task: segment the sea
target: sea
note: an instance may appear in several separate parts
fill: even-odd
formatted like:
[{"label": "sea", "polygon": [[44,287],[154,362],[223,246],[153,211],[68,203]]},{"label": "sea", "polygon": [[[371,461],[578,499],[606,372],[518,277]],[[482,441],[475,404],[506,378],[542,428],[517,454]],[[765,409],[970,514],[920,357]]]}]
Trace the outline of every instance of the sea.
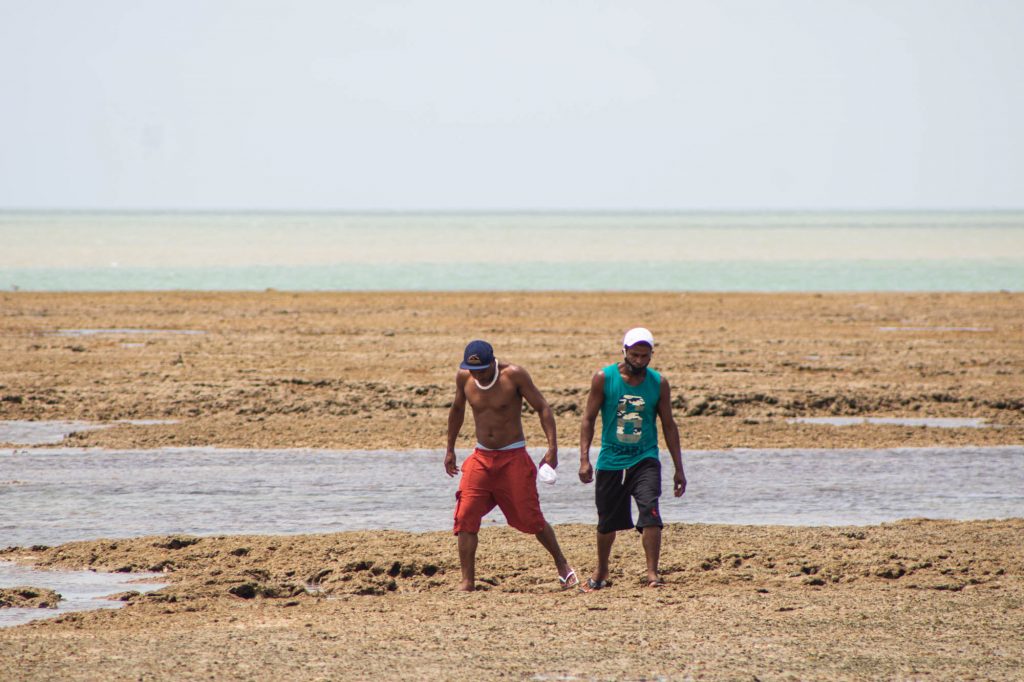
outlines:
[{"label": "sea", "polygon": [[177,290],[442,291],[475,290],[544,291],[1024,291],[1024,212],[637,213],[174,213],[0,212],[0,290],[57,291]]}]

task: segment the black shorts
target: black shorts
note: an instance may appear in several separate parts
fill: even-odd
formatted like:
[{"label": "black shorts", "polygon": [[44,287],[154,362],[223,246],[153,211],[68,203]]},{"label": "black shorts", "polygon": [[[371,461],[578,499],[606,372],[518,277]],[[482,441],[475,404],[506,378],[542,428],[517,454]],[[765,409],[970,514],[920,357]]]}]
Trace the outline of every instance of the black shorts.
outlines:
[{"label": "black shorts", "polygon": [[639,516],[635,526],[639,532],[647,526],[663,527],[658,505],[658,501],[661,494],[661,464],[659,458],[647,457],[626,470],[596,470],[595,498],[598,514],[597,532],[606,533],[633,528],[631,498],[636,500]]}]

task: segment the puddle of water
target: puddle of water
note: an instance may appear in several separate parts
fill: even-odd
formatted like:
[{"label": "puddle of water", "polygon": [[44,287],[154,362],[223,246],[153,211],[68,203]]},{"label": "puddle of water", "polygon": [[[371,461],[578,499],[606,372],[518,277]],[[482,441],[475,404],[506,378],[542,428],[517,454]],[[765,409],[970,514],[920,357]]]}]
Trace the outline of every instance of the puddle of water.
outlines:
[{"label": "puddle of water", "polygon": [[11,421],[0,421],[0,442],[11,443],[21,445],[31,445],[54,444],[60,442],[69,435],[76,432],[108,428],[110,425],[73,421],[42,421],[38,422],[10,420]]},{"label": "puddle of water", "polygon": [[[27,450],[0,449],[0,481],[18,481],[17,485],[0,484],[0,546],[54,545],[74,540],[185,533],[198,535],[315,533],[373,529],[424,531],[450,529],[458,480],[443,473],[443,451],[345,451],[173,449],[119,451],[98,449],[42,448]],[[872,450],[763,450],[685,451],[688,490],[684,498],[662,497],[662,513],[669,522],[807,525],[863,525],[914,517],[969,519],[1024,517],[1024,446],[987,448],[927,448]],[[581,484],[576,475],[576,450],[565,448],[557,485],[539,485],[543,512],[551,523],[595,523],[594,486]],[[667,454],[663,459],[663,488],[669,491],[672,466]],[[497,509],[485,518],[487,524],[505,523]],[[544,450],[530,449],[536,462]]]},{"label": "puddle of water", "polygon": [[110,423],[103,423],[72,421],[30,421],[6,420],[0,422],[0,442],[21,445],[42,445],[59,443],[72,433],[110,428],[118,424],[147,425],[172,424],[178,420],[120,420]]},{"label": "puddle of water", "polygon": [[148,334],[169,335],[203,335],[208,333],[206,331],[198,330],[156,329],[130,328],[94,329],[84,328],[86,329],[61,329],[52,333],[53,335],[66,336],[87,336],[107,334],[120,335]]},{"label": "puddle of water", "polygon": [[42,608],[0,608],[0,627],[8,627],[40,619],[56,617],[72,611],[119,608],[126,603],[107,599],[111,595],[131,590],[147,592],[166,587],[167,583],[152,582],[158,578],[164,578],[160,574],[150,573],[123,574],[82,571],[60,571],[40,570],[7,562],[0,562],[0,587],[32,586],[48,588],[57,591],[63,598],[54,609]]},{"label": "puddle of water", "polygon": [[917,427],[955,428],[992,428],[983,418],[892,418],[870,417],[803,417],[787,419],[787,423],[801,423],[837,426],[845,426],[865,424],[894,425]]},{"label": "puddle of water", "polygon": [[944,326],[895,326],[893,327],[880,327],[878,331],[887,332],[973,332],[977,333],[990,332],[995,330],[990,327],[966,327]]}]

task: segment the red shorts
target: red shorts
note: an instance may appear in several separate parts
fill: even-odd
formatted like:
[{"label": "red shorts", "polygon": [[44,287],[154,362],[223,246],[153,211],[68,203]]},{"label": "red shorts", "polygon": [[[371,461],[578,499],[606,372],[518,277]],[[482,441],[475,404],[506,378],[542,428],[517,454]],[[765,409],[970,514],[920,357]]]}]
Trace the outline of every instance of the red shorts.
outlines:
[{"label": "red shorts", "polygon": [[497,505],[505,516],[510,526],[525,533],[537,534],[544,529],[546,522],[541,511],[536,482],[537,470],[525,447],[512,450],[475,450],[463,463],[461,469],[462,475],[456,497],[456,505],[454,515],[454,533],[465,532],[476,533],[480,530],[481,519]]}]

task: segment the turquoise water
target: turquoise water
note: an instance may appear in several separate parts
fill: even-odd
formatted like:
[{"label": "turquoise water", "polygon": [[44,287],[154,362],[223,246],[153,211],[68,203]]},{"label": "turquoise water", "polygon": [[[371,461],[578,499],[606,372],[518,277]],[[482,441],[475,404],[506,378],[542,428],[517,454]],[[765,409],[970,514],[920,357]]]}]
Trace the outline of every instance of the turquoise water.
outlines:
[{"label": "turquoise water", "polygon": [[1024,291],[1024,213],[644,214],[148,214],[0,213],[0,289],[42,290],[426,290],[811,291]]},{"label": "turquoise water", "polygon": [[645,274],[644,280],[623,281],[608,277],[609,263],[544,265],[522,264],[497,270],[486,264],[468,263],[457,266],[434,264],[311,266],[266,266],[187,268],[100,268],[0,269],[0,288],[46,291],[189,290],[261,290],[265,289],[323,291],[386,290],[556,290],[579,291],[625,290],[630,291],[965,291],[1024,290],[1024,263],[1015,261],[883,262],[836,261],[824,263],[765,263],[729,261],[712,263],[635,263]]}]

